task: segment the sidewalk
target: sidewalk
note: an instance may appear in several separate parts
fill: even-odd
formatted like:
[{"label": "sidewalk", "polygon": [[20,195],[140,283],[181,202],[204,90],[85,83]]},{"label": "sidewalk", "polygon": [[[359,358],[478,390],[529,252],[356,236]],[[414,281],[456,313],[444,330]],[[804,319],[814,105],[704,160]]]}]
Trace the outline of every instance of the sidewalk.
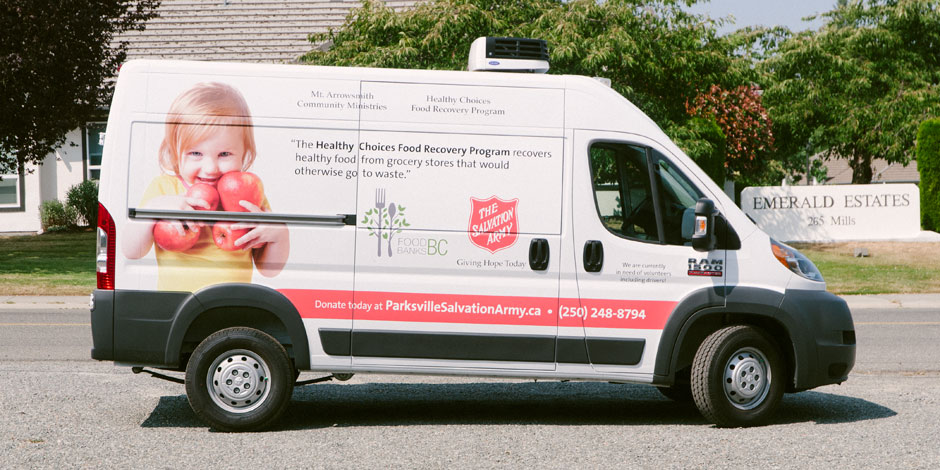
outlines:
[{"label": "sidewalk", "polygon": [[[884,294],[882,295],[852,295],[842,296],[852,310],[859,309],[890,309],[897,308],[926,309],[935,309],[940,310],[940,294]],[[0,311],[21,310],[56,309],[89,309],[89,296],[0,296]]]},{"label": "sidewalk", "polygon": [[900,308],[923,309],[934,309],[940,311],[940,294],[884,294],[880,295],[846,295],[841,297],[846,300],[851,310],[860,309],[881,309]]},{"label": "sidewalk", "polygon": [[7,310],[64,309],[89,309],[89,304],[90,296],[12,296],[0,295],[0,311]]}]

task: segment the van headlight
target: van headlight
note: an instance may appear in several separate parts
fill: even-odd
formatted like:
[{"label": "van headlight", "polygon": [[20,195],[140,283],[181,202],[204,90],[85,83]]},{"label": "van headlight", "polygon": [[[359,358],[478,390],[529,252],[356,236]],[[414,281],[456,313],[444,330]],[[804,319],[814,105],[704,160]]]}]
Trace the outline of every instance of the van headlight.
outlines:
[{"label": "van headlight", "polygon": [[794,248],[779,242],[771,238],[771,246],[773,254],[777,260],[791,271],[805,278],[814,281],[825,282],[819,270],[811,260]]}]

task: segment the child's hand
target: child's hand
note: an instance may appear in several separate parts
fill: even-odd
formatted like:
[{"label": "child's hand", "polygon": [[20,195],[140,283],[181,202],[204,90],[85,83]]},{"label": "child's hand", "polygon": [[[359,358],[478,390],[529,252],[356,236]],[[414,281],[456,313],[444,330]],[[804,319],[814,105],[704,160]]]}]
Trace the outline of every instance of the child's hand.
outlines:
[{"label": "child's hand", "polygon": [[[288,236],[288,230],[286,224],[265,224],[261,225],[250,223],[238,223],[231,225],[234,230],[249,229],[249,232],[235,241],[235,245],[245,250],[257,248],[261,247],[268,243],[273,243],[285,241]],[[264,212],[264,210],[248,201],[243,200],[239,202],[242,207],[253,213],[257,213]]]}]

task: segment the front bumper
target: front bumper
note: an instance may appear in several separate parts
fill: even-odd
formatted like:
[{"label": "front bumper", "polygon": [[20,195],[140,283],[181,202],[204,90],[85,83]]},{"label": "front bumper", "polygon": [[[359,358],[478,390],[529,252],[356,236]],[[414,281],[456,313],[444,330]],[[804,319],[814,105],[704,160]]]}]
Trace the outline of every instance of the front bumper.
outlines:
[{"label": "front bumper", "polygon": [[840,383],[846,380],[855,363],[856,349],[856,342],[854,325],[849,308],[844,300],[828,292],[822,291],[788,290],[781,306],[803,329],[803,334],[791,336],[798,353],[795,374],[795,389],[804,390],[828,384]]}]

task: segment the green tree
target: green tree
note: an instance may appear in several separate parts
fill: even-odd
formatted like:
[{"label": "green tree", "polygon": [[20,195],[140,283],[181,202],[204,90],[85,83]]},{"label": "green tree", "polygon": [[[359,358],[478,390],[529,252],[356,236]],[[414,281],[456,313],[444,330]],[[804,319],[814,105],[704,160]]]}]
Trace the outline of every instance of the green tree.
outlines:
[{"label": "green tree", "polygon": [[569,2],[558,0],[433,0],[404,11],[396,12],[373,0],[366,0],[361,9],[353,11],[342,29],[310,36],[313,42],[327,42],[331,47],[313,50],[301,58],[306,64],[461,70],[466,69],[470,43],[479,36],[507,36],[540,38],[548,41],[551,60],[551,73],[606,77],[611,80],[613,88],[638,106],[672,136],[682,136],[690,152],[712,152],[715,143],[704,145],[699,139],[702,129],[686,112],[685,103],[714,84],[729,88],[750,83],[756,76],[748,61],[734,54],[740,44],[716,34],[720,22],[687,13],[681,7],[693,1],[661,0],[576,0]]},{"label": "green tree", "polygon": [[802,167],[810,156],[821,153],[827,158],[846,158],[853,171],[853,183],[870,183],[872,176],[872,159],[877,158],[905,164],[912,158],[917,127],[924,119],[937,114],[940,90],[940,0],[857,0],[842,2],[833,10],[824,14],[827,22],[820,30],[795,34],[783,41],[760,66],[768,81],[763,98],[774,122],[774,133],[781,158],[792,170]]},{"label": "green tree", "polygon": [[719,186],[723,185],[727,176],[726,163],[726,152],[727,140],[721,128],[714,118],[694,117],[682,126],[675,126],[670,130],[671,137],[676,144],[685,151],[688,156]]},{"label": "green tree", "polygon": [[112,47],[111,42],[115,35],[131,29],[141,29],[143,22],[153,17],[160,0],[97,0],[85,2],[54,0],[3,0],[0,4],[0,113],[0,173],[16,173],[28,163],[39,163],[51,152],[64,143],[66,133],[77,128],[101,106],[110,100],[112,88],[106,81],[125,59],[125,44]]},{"label": "green tree", "polygon": [[918,169],[920,176],[920,196],[922,220],[922,225],[925,230],[940,231],[940,119],[931,119],[922,123],[918,130],[916,151],[917,155]]}]

